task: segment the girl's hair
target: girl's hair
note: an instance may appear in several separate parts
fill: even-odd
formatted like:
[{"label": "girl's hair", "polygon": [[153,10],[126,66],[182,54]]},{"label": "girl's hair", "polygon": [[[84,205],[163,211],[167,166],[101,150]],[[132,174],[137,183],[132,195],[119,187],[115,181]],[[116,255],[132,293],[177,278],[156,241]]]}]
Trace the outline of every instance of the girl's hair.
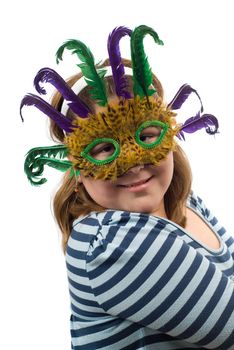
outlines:
[{"label": "girl's hair", "polygon": [[[80,216],[89,214],[92,211],[102,211],[106,209],[96,203],[88,194],[82,183],[77,183],[75,176],[71,177],[68,171],[64,176],[60,187],[55,195],[53,203],[54,216],[62,233],[62,245],[65,253],[67,243],[71,230],[73,221]],[[185,154],[178,144],[174,152],[174,171],[172,180],[168,189],[164,197],[165,210],[168,218],[183,227],[185,227],[186,221],[184,210],[186,201],[191,189],[192,176],[189,163]],[[50,133],[53,140],[63,142],[65,136],[64,131],[51,120],[50,129]],[[79,97],[87,104],[93,113],[95,112],[95,103],[90,97],[89,90],[91,89],[87,86],[79,93]],[[108,76],[105,80],[107,91],[107,96],[111,96],[115,95],[113,78]],[[59,92],[56,92],[52,99],[52,105],[60,111],[63,99]],[[153,85],[156,89],[159,96],[163,98],[163,89],[161,83],[154,74],[153,79]],[[71,86],[83,75],[80,73],[68,79],[67,83]],[[129,91],[132,91],[132,78],[127,75]],[[109,65],[109,61],[107,58],[98,68],[104,67]],[[123,58],[123,62],[126,67],[131,67],[131,62]],[[69,109],[67,117],[74,118],[73,114]]]}]

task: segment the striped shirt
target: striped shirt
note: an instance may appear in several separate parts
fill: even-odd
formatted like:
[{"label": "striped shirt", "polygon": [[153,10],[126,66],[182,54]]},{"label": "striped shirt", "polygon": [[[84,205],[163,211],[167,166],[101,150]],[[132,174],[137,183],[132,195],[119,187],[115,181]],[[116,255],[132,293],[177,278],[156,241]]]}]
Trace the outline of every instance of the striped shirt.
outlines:
[{"label": "striped shirt", "polygon": [[234,349],[234,240],[225,230],[205,206],[202,200],[193,193],[188,197],[187,206],[196,212],[210,227],[219,239],[220,249],[211,249],[200,242],[178,225],[167,219],[140,213],[108,210],[100,213],[94,212],[75,220],[68,243],[66,257],[72,314],[70,322],[71,326],[72,350],[114,350],[123,349],[127,350],[142,349],[150,350],[157,349]]}]

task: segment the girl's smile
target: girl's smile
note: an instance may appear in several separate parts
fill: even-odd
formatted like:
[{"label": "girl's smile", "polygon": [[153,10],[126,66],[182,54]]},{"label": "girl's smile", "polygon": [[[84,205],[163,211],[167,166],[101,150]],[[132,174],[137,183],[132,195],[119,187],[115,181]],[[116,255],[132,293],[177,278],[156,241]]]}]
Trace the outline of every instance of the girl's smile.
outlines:
[{"label": "girl's smile", "polygon": [[138,212],[152,213],[165,217],[164,196],[171,182],[174,168],[173,165],[173,154],[171,151],[165,160],[161,162],[159,166],[155,166],[150,164],[142,165],[138,165],[129,169],[126,173],[119,177],[116,181],[102,180],[95,180],[90,177],[85,177],[80,173],[79,181],[82,182],[86,190],[96,203],[105,208]]},{"label": "girl's smile", "polygon": [[122,187],[132,192],[136,192],[141,191],[141,190],[146,188],[149,185],[150,181],[153,177],[154,176],[151,176],[145,179],[139,181],[128,184],[120,184],[116,186],[118,187]]}]

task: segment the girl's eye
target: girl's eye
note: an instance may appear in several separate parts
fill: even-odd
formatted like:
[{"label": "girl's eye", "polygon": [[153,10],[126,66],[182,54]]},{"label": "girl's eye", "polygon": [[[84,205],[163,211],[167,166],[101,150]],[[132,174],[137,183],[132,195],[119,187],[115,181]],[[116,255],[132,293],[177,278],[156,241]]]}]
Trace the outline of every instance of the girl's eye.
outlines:
[{"label": "girl's eye", "polygon": [[146,128],[142,130],[139,136],[141,141],[145,143],[150,144],[154,142],[160,137],[162,130],[163,129],[159,126],[149,126],[151,127],[146,127]]},{"label": "girl's eye", "polygon": [[113,155],[116,149],[112,143],[107,143],[103,142],[98,144],[91,149],[90,152],[89,152],[92,157],[97,160],[104,160],[108,158]]},{"label": "girl's eye", "polygon": [[120,147],[118,143],[118,142],[111,138],[107,138],[103,137],[105,138],[100,138],[94,139],[91,143],[86,146],[84,150],[80,153],[80,155],[92,163],[96,165],[104,165],[110,163],[115,160],[118,156],[120,152]]}]

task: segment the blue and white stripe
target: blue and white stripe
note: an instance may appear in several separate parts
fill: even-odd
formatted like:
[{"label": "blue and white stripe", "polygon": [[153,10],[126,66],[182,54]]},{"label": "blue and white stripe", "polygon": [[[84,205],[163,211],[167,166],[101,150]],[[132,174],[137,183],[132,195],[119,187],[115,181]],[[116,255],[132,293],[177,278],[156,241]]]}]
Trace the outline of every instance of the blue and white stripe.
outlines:
[{"label": "blue and white stripe", "polygon": [[71,322],[72,349],[92,350],[97,349],[110,350],[127,349],[217,349],[234,349],[234,260],[234,240],[225,230],[205,206],[201,199],[193,194],[188,198],[188,206],[198,214],[213,230],[219,238],[221,245],[219,249],[210,249],[195,239],[179,226],[168,220],[144,214],[110,210],[100,213],[92,213],[75,221],[68,243],[66,258],[72,311]]}]

